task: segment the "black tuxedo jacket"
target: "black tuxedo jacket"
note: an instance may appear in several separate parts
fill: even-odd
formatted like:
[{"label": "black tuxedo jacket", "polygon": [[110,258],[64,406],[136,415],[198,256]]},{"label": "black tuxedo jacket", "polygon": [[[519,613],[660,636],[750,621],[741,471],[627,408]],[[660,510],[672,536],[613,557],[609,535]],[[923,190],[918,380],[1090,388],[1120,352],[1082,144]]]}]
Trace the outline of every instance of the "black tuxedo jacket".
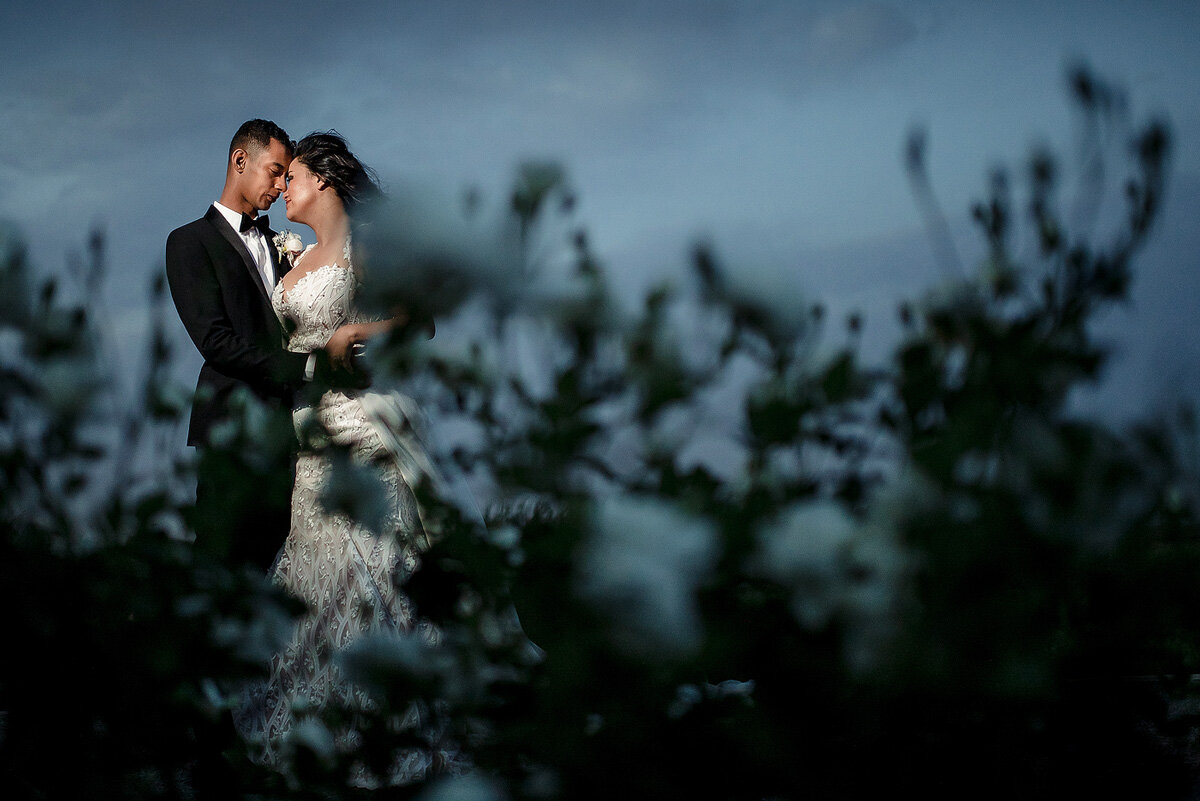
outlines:
[{"label": "black tuxedo jacket", "polygon": [[[193,404],[188,435],[188,445],[205,445],[212,426],[227,416],[229,398],[239,386],[247,387],[266,403],[282,410],[290,408],[292,394],[303,385],[307,355],[284,350],[284,334],[252,257],[242,241],[216,208],[211,205],[203,218],[171,231],[166,244],[166,271],[171,295],[183,324],[204,359]],[[268,235],[268,249],[275,266],[277,281],[291,266],[281,267],[273,242]]]}]

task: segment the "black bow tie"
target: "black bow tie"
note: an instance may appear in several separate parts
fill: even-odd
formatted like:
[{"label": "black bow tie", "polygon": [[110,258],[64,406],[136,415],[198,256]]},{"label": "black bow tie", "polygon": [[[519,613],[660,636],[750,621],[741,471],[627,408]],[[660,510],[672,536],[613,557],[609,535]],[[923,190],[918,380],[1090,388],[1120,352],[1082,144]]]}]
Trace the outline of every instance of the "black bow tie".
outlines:
[{"label": "black bow tie", "polygon": [[239,230],[242,234],[253,228],[257,228],[266,237],[269,231],[269,223],[268,216],[264,214],[252,219],[248,214],[242,213]]}]

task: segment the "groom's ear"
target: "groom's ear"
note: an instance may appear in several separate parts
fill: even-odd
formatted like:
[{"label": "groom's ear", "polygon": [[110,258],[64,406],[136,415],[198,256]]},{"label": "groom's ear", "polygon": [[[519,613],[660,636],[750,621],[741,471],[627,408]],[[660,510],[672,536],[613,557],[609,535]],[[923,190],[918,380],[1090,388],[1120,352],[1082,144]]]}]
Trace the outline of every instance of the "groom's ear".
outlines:
[{"label": "groom's ear", "polygon": [[238,173],[242,173],[248,164],[248,153],[244,149],[238,148],[230,154],[230,164]]}]

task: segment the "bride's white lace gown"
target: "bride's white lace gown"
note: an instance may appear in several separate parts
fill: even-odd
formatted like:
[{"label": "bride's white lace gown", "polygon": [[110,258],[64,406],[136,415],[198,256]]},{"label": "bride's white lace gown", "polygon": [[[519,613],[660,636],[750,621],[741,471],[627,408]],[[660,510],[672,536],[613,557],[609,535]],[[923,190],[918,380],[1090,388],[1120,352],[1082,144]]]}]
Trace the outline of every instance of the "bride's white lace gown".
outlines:
[{"label": "bride's white lace gown", "polygon": [[[369,702],[364,693],[348,684],[335,664],[333,654],[366,632],[408,631],[417,626],[412,605],[396,587],[414,568],[426,541],[412,487],[428,464],[407,419],[403,400],[392,395],[352,391],[325,391],[317,406],[298,407],[292,415],[301,444],[292,499],[290,531],[272,572],[273,580],[309,606],[309,612],[299,620],[291,643],[273,659],[268,685],[256,689],[243,729],[263,744],[265,759],[275,761],[279,745],[293,724],[293,705],[320,706],[333,702],[357,706]],[[327,264],[308,271],[287,291],[278,283],[271,300],[289,335],[288,349],[308,353],[325,345],[332,333],[343,324],[369,322],[354,300],[361,281],[350,266],[349,242],[342,263]],[[386,490],[387,508],[380,534],[372,531],[345,515],[326,511],[318,500],[332,470],[330,457],[321,451],[328,442],[347,448],[353,461],[374,468]],[[414,779],[425,774],[430,766],[430,754],[416,751],[404,754],[390,780]],[[405,726],[420,726],[416,707],[409,710]],[[431,639],[437,635],[425,623],[420,630]]]}]

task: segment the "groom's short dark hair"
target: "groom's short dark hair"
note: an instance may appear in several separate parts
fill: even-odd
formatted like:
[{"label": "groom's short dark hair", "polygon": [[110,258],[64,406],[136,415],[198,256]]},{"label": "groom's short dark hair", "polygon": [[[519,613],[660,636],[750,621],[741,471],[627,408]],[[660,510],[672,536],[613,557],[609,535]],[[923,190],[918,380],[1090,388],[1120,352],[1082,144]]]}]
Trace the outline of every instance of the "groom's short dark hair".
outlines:
[{"label": "groom's short dark hair", "polygon": [[229,155],[239,148],[249,152],[251,144],[262,149],[269,146],[272,139],[281,142],[289,152],[294,151],[294,144],[283,129],[272,121],[261,119],[252,119],[242,124],[237,131],[231,141],[229,149]]}]

